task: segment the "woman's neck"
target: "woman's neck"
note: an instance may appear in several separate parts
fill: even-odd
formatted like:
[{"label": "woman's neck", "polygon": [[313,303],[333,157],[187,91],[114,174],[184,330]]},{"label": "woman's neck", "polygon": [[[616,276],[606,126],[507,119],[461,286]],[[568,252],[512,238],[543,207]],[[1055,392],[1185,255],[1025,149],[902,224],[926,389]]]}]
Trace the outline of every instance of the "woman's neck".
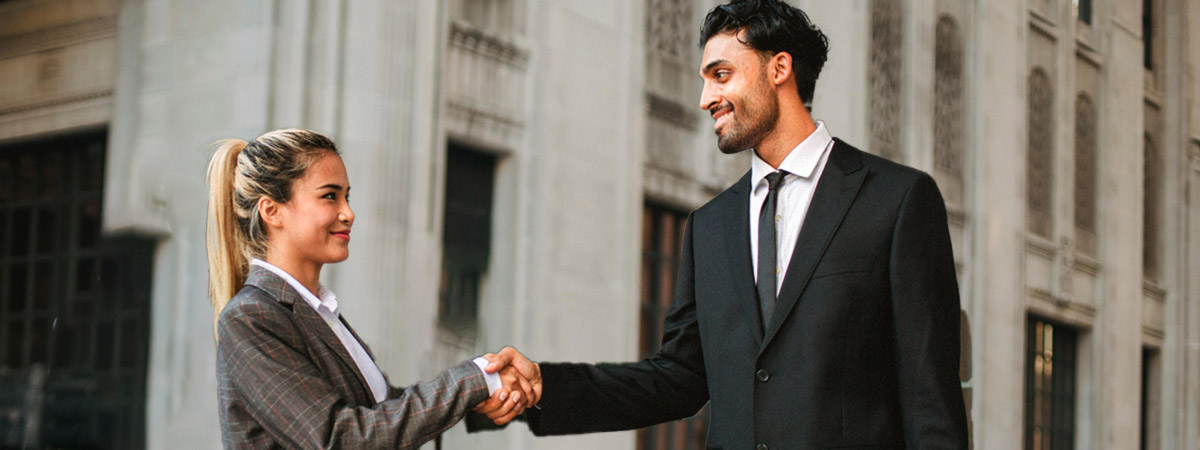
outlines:
[{"label": "woman's neck", "polygon": [[318,263],[314,263],[303,261],[297,258],[269,250],[263,259],[267,262],[283,270],[297,280],[315,296],[319,295],[319,281],[322,265]]}]

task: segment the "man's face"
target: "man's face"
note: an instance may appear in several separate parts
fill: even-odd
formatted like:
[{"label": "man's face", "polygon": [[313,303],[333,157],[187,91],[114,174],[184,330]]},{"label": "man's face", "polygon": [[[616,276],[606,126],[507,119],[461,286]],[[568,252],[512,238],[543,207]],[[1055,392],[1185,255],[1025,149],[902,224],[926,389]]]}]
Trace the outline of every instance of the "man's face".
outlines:
[{"label": "man's face", "polygon": [[700,75],[704,82],[700,107],[709,112],[715,120],[714,130],[718,137],[718,146],[723,153],[730,154],[756,147],[774,130],[779,117],[779,106],[774,86],[768,78],[767,65],[770,59],[740,41],[732,31],[715,35],[706,43],[701,63]]}]

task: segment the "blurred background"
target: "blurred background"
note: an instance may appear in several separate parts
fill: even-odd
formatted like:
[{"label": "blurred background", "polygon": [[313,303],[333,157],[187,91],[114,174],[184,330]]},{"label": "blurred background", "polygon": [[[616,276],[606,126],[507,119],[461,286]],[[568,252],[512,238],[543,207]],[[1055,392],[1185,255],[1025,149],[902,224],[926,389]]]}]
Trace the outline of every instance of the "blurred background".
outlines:
[{"label": "blurred background", "polygon": [[[655,352],[673,286],[685,216],[749,170],[747,155],[721,155],[700,102],[698,27],[716,0],[0,0],[0,448],[219,449],[213,320],[206,289],[204,172],[215,140],[253,137],[279,127],[304,127],[326,134],[340,145],[352,181],[357,219],[349,261],[325,268],[324,279],[395,385],[412,384],[472,356],[512,344],[536,360],[629,361]],[[962,380],[976,449],[1200,449],[1200,77],[1200,2],[1193,0],[793,0],[828,34],[832,49],[812,106],[833,134],[863,149],[933,173],[946,199],[962,297]],[[536,439],[519,423],[506,430],[468,435],[460,424],[424,448],[703,450],[707,418],[704,412],[692,420],[633,432]]]}]

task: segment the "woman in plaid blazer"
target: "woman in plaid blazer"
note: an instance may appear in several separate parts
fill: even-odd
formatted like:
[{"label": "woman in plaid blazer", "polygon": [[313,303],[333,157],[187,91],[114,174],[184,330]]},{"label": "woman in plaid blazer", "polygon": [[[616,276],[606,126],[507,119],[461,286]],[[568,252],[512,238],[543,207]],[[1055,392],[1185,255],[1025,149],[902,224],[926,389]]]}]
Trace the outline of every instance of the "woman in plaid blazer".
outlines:
[{"label": "woman in plaid blazer", "polygon": [[[344,165],[334,144],[322,135],[307,130],[288,129],[269,132],[251,142],[223,140],[210,163],[207,176],[210,190],[207,237],[211,297],[216,311],[217,363],[222,440],[226,448],[415,448],[441,434],[473,409],[502,424],[535,403],[540,395],[540,374],[508,367],[495,374],[484,373],[490,354],[448,369],[431,381],[401,389],[390,386],[365,345],[338,311],[338,298],[318,282],[322,265],[346,260],[354,214],[347,202],[350,188]],[[500,356],[509,359],[517,353],[506,347]]]}]

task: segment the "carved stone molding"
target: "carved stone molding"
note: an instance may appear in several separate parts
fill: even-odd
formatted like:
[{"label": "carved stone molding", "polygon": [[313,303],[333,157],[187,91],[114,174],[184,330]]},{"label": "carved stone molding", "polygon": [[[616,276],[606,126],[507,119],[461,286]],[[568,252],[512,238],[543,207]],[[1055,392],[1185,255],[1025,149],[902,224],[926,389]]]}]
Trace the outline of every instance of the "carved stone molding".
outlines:
[{"label": "carved stone molding", "polygon": [[117,28],[117,15],[107,15],[81,21],[8,37],[0,38],[0,59],[4,59],[70,44],[115,36]]},{"label": "carved stone molding", "polygon": [[901,160],[903,155],[901,145],[901,78],[903,62],[902,46],[903,40],[903,7],[899,0],[873,0],[871,4],[871,52],[868,77],[869,89],[871,152],[895,160]]},{"label": "carved stone molding", "polygon": [[698,119],[697,114],[692,111],[688,106],[674,100],[663,97],[653,93],[646,93],[648,113],[653,117],[659,118],[669,122],[687,130],[696,130]]},{"label": "carved stone molding", "polygon": [[71,103],[80,102],[111,96],[113,91],[109,89],[98,90],[37,101],[0,109],[0,116],[8,115],[36,109],[45,108]]}]

